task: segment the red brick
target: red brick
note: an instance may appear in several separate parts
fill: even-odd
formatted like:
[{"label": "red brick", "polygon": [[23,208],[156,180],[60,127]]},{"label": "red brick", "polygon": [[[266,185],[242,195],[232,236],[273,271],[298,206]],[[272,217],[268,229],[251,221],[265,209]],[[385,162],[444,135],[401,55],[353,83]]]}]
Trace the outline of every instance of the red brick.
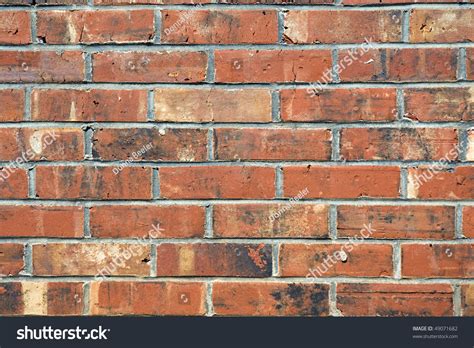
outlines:
[{"label": "red brick", "polygon": [[[186,206],[182,205],[164,206],[120,206],[95,206],[90,209],[90,215],[91,233],[94,237],[103,238],[126,238],[130,237],[149,238],[185,238],[204,237],[205,213],[205,208],[200,206]],[[124,215],[128,218],[123,219]]]},{"label": "red brick", "polygon": [[217,160],[286,160],[290,161],[305,160],[329,160],[331,157],[331,144],[332,136],[330,131],[326,129],[251,129],[247,128],[233,129],[225,128],[215,130],[215,155]]},{"label": "red brick", "polygon": [[23,120],[24,110],[24,102],[25,95],[24,90],[7,89],[3,90],[0,90],[0,105],[2,105],[0,112],[0,122],[19,122]]},{"label": "red brick", "polygon": [[[368,238],[385,239],[454,239],[455,219],[455,211],[454,207],[444,206],[372,206],[356,206],[344,205],[337,208],[337,223],[338,237],[348,237],[361,236],[361,231],[370,226],[371,232]],[[362,233],[367,236],[367,232]]]},{"label": "red brick", "polygon": [[371,42],[401,42],[401,11],[348,11],[339,9],[338,11],[327,10],[311,11],[306,10],[300,11],[294,11],[290,10],[285,16],[284,27],[285,25],[284,38],[287,43],[293,44],[308,43],[306,44],[319,43],[361,43],[367,40]]},{"label": "red brick", "polygon": [[84,135],[82,129],[57,129],[41,128],[37,129],[19,128],[0,128],[0,137],[3,143],[0,149],[0,159],[6,161],[14,161],[20,158],[22,162],[45,160],[82,160],[84,157]]},{"label": "red brick", "polygon": [[153,10],[125,10],[77,11],[40,11],[37,15],[37,36],[42,38],[46,44],[113,43],[150,42],[154,35],[154,14]]},{"label": "red brick", "polygon": [[[72,166],[41,166],[36,168],[37,182],[37,197],[44,199],[101,199],[105,200],[116,199],[151,199],[151,169],[138,167],[125,167],[121,169],[114,167]],[[116,176],[114,173],[114,169],[119,172]]]},{"label": "red brick", "polygon": [[2,11],[0,14],[0,44],[9,44],[18,45],[27,44],[31,43],[31,30],[30,17],[28,12],[24,11]]},{"label": "red brick", "polygon": [[155,101],[155,120],[166,122],[271,122],[272,118],[272,103],[270,91],[261,89],[216,89],[212,88],[200,89],[189,89],[167,88],[165,89],[158,89],[154,91]]},{"label": "red brick", "polygon": [[280,282],[276,283],[252,282],[239,283],[233,282],[215,282],[213,285],[213,306],[215,315],[238,316],[329,316],[329,286],[325,284],[291,283],[286,283]]},{"label": "red brick", "polygon": [[208,131],[205,129],[159,129],[155,128],[121,129],[101,129],[94,130],[93,147],[93,157],[99,159],[109,161],[123,160],[136,161],[161,161],[184,162],[201,162],[207,160],[207,135]]},{"label": "red brick", "polygon": [[82,52],[72,51],[65,51],[60,53],[52,51],[0,51],[0,83],[7,82],[22,82],[41,83],[54,82],[58,83],[77,82],[83,82],[85,74],[84,56]]},{"label": "red brick", "polygon": [[437,163],[432,167],[426,167],[410,168],[408,172],[408,198],[421,199],[447,199],[451,200],[468,199],[472,199],[474,192],[474,167],[470,166],[458,167],[452,170],[448,170],[439,163]]},{"label": "red brick", "polygon": [[402,160],[404,161],[439,160],[443,158],[447,158],[451,161],[457,160],[457,148],[458,140],[457,129],[449,128],[352,128],[348,129],[343,129],[341,133],[341,156],[347,160]]},{"label": "red brick", "polygon": [[83,221],[84,212],[81,207],[63,206],[30,206],[8,205],[0,205],[0,236],[5,237],[54,237],[67,238],[82,237],[84,228]]},{"label": "red brick", "polygon": [[465,160],[468,161],[474,161],[474,129],[469,129],[471,130],[467,130],[467,141],[466,156]]},{"label": "red brick", "polygon": [[277,204],[227,204],[225,205],[214,205],[213,210],[214,218],[213,222],[214,236],[222,238],[325,238],[328,236],[328,205],[306,204],[297,204],[293,205]]},{"label": "red brick", "polygon": [[311,88],[309,89],[285,89],[281,91],[281,116],[283,121],[304,122],[353,122],[366,121],[373,122],[392,121],[396,119],[396,90],[387,88],[381,89],[324,89]]},{"label": "red brick", "polygon": [[474,284],[467,284],[461,286],[461,297],[462,315],[465,316],[474,316]]},{"label": "red brick", "polygon": [[87,0],[33,0],[25,0],[28,1],[32,1],[33,4],[40,5],[87,5]]},{"label": "red brick", "polygon": [[191,10],[162,10],[161,14],[162,18],[161,39],[162,43],[191,44],[275,44],[278,42],[278,25],[277,12],[272,10],[248,10],[242,11],[238,10],[203,10],[201,11],[189,9]]},{"label": "red brick", "polygon": [[471,9],[454,9],[450,8],[441,10],[427,9],[412,9],[410,12],[410,22],[409,35],[410,41],[415,43],[424,42],[441,43],[448,42],[470,42],[474,41],[474,11]]},{"label": "red brick", "polygon": [[12,163],[7,166],[0,167],[0,198],[5,199],[24,199],[28,197],[28,181],[27,170],[18,168],[15,163]]},{"label": "red brick", "polygon": [[271,276],[272,272],[272,245],[258,244],[216,243],[174,244],[164,243],[157,246],[157,276],[215,276],[248,277],[258,278]]},{"label": "red brick", "polygon": [[111,243],[107,244],[89,243],[66,244],[54,243],[38,244],[33,245],[33,274],[37,276],[96,276],[97,279],[101,276],[116,275],[148,276],[150,272],[150,245],[142,244],[137,244]]},{"label": "red brick", "polygon": [[463,235],[468,238],[474,238],[474,206],[469,206],[471,207],[464,207],[462,211],[463,211],[463,219],[462,223],[463,229]]},{"label": "red brick", "polygon": [[204,315],[206,311],[205,306],[205,284],[196,282],[121,282],[94,282],[91,284],[90,307],[90,313],[93,315],[105,315],[109,316],[124,315]]},{"label": "red brick", "polygon": [[[340,276],[363,277],[391,277],[393,273],[392,258],[392,246],[379,244],[347,244],[283,244],[280,249],[279,263],[280,275],[283,277],[329,277]],[[345,255],[345,261],[337,259],[340,254]]]},{"label": "red brick", "polygon": [[466,51],[466,58],[467,56],[466,67],[467,79],[470,80],[474,80],[474,48],[467,48]]},{"label": "red brick", "polygon": [[18,282],[0,283],[0,314],[9,316],[22,315],[59,315],[63,316],[70,315],[81,315],[83,311],[83,284],[75,282],[37,282],[30,281],[26,282]]},{"label": "red brick", "polygon": [[418,3],[422,4],[431,3],[462,3],[462,0],[344,0],[344,5],[355,5],[353,6],[362,5],[382,5],[403,4],[411,4]]},{"label": "red brick", "polygon": [[161,192],[162,198],[175,199],[201,199],[224,198],[232,199],[259,198],[266,199],[273,198],[275,194],[274,184],[275,182],[275,169],[267,167],[239,167],[217,166],[200,167],[164,167],[159,169]]},{"label": "red brick", "polygon": [[100,89],[84,90],[77,90],[65,89],[61,90],[41,89],[37,89],[32,92],[32,119],[35,121],[47,121],[80,122],[92,121],[103,122],[137,122],[146,121],[147,117],[147,91],[143,90],[104,90]]},{"label": "red brick", "polygon": [[328,50],[255,50],[250,51],[242,50],[219,50],[215,52],[215,78],[216,82],[240,83],[261,83],[284,82],[313,82],[320,79],[326,71],[331,71],[331,52]]},{"label": "red brick", "polygon": [[472,278],[474,275],[474,265],[473,244],[405,244],[402,247],[402,278]]},{"label": "red brick", "polygon": [[[351,58],[351,55],[348,50],[339,51],[339,66],[341,71],[339,75],[342,82],[388,81],[399,82],[445,81],[456,81],[457,59],[457,50],[448,48],[405,48],[403,49],[370,49],[365,55],[363,50],[358,50],[356,54],[352,53],[355,58]],[[352,61],[352,65],[348,63]]]},{"label": "red brick", "polygon": [[425,122],[449,122],[470,121],[474,121],[474,88],[426,88],[408,89],[404,90],[405,98],[405,117],[409,118],[416,121]]},{"label": "red brick", "polygon": [[207,57],[204,52],[185,52],[181,51],[165,52],[102,52],[93,54],[93,82],[139,82],[143,83],[166,82],[180,82],[189,83],[204,82],[206,77]]},{"label": "red brick", "polygon": [[211,3],[211,0],[94,0],[94,5],[105,6],[113,5],[117,6],[122,5],[163,5],[184,4],[190,4],[188,5],[196,4],[200,4]]},{"label": "red brick", "polygon": [[287,167],[283,168],[284,197],[293,197],[300,191],[307,188],[309,192],[305,198],[358,198],[362,197],[383,198],[395,198],[399,197],[400,169],[396,167],[389,166],[385,167],[365,166],[313,166],[310,165],[302,167]]},{"label": "red brick", "polygon": [[0,276],[12,276],[19,275],[25,266],[24,261],[24,245],[22,244],[4,243],[0,243]]},{"label": "red brick", "polygon": [[324,4],[332,4],[335,2],[332,0],[217,0],[217,3],[228,4],[278,4],[299,5],[303,5]]},{"label": "red brick", "polygon": [[453,316],[453,290],[451,286],[446,284],[337,284],[337,309],[345,316],[382,316],[386,317],[403,316]]}]

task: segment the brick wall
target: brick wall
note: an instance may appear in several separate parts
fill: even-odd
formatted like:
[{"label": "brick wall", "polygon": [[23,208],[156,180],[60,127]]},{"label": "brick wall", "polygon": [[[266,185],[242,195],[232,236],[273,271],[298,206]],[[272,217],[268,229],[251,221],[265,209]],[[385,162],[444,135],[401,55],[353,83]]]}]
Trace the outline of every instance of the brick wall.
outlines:
[{"label": "brick wall", "polygon": [[321,316],[474,315],[474,7],[468,1],[372,0],[223,1],[147,0],[0,0],[0,245],[0,315],[270,315]]}]

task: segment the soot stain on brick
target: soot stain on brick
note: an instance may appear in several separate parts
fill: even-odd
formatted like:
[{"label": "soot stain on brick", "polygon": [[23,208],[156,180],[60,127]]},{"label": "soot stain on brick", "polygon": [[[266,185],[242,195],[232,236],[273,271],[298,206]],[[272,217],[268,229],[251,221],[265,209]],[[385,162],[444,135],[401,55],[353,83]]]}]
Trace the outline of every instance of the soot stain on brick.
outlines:
[{"label": "soot stain on brick", "polygon": [[277,311],[287,308],[291,309],[293,308],[297,311],[298,315],[304,315],[319,316],[328,312],[328,297],[323,286],[316,284],[312,285],[308,284],[303,285],[299,284],[289,284],[285,287],[274,291],[270,294],[276,302],[275,306],[274,306]]},{"label": "soot stain on brick", "polygon": [[271,276],[272,269],[271,246],[262,244],[257,246],[248,244],[246,245],[233,245],[227,245],[226,247],[230,252],[235,254],[234,261],[235,259],[234,266],[238,274],[245,275],[250,274],[259,277]]},{"label": "soot stain on brick", "polygon": [[15,313],[15,314],[23,312],[23,297],[21,289],[21,283],[17,282],[15,283],[5,283],[0,286],[0,297],[3,299],[0,302],[0,313],[4,314],[11,313]]}]

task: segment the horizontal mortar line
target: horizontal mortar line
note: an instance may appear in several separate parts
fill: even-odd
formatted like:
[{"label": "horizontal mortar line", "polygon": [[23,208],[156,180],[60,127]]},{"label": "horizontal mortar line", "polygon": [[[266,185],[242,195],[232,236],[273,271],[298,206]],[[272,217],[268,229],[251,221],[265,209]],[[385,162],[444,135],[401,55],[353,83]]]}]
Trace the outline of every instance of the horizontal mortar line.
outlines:
[{"label": "horizontal mortar line", "polygon": [[[122,281],[153,282],[160,281],[173,282],[173,281],[186,283],[187,282],[234,282],[295,282],[328,284],[331,282],[346,283],[363,283],[374,284],[378,283],[391,284],[404,284],[408,285],[423,284],[434,284],[439,283],[448,285],[453,284],[471,284],[474,280],[474,278],[407,278],[403,279],[370,277],[333,277],[317,278],[295,277],[262,277],[258,278],[244,277],[227,277],[219,276],[213,277],[205,276],[201,277],[191,276],[177,276],[173,277],[169,276],[146,277],[132,276],[115,276],[113,277],[108,277],[106,281]],[[25,281],[52,282],[57,281],[72,282],[93,281],[95,276],[40,276],[32,275],[34,276],[0,277],[0,281],[5,282]]]},{"label": "horizontal mortar line", "polygon": [[256,10],[268,10],[273,9],[278,11],[293,10],[322,10],[339,11],[343,10],[354,11],[373,11],[417,9],[423,9],[427,10],[432,9],[472,9],[474,5],[467,3],[458,3],[432,4],[428,3],[406,4],[383,5],[377,4],[369,4],[361,6],[355,5],[334,5],[322,4],[304,5],[282,4],[244,4],[240,5],[236,4],[213,4],[164,4],[116,5],[100,5],[96,4],[92,6],[84,5],[49,5],[23,6],[18,5],[8,6],[0,6],[0,12],[4,11],[15,10],[31,11],[34,10],[38,12],[56,10],[138,10],[148,9],[153,10]]},{"label": "horizontal mortar line", "polygon": [[[271,83],[249,83],[245,82],[241,83],[209,83],[205,82],[192,84],[188,83],[160,83],[138,82],[93,82],[89,83],[84,81],[83,83],[60,83],[14,82],[0,82],[0,89],[22,89],[26,87],[31,87],[35,89],[78,89],[82,90],[95,89],[111,89],[118,90],[131,89],[135,90],[155,88],[184,89],[205,89],[254,89],[259,88],[272,90],[295,89],[315,89],[314,85],[318,81],[308,82],[293,82]],[[474,87],[474,81],[442,81],[420,82],[375,82],[361,82],[355,83],[349,82],[331,83],[324,85],[323,90],[329,89],[384,88],[425,88]]]},{"label": "horizontal mortar line", "polygon": [[[18,243],[41,244],[47,243],[68,244],[128,244],[148,246],[156,246],[162,244],[233,244],[247,244],[258,245],[262,243],[273,244],[271,243],[314,245],[337,245],[349,243],[355,245],[393,245],[400,242],[404,245],[412,244],[421,245],[474,245],[474,239],[461,239],[451,240],[429,239],[367,239],[350,242],[350,237],[334,239],[302,238],[221,238],[216,237],[208,238],[172,238],[150,239],[144,234],[135,238],[100,238],[94,237],[92,232],[92,238],[81,238],[25,237],[4,237],[0,236],[0,243]],[[360,237],[360,233],[356,233],[353,237],[357,236]]]},{"label": "horizontal mortar line", "polygon": [[[65,167],[81,166],[90,167],[144,167],[154,168],[177,167],[264,167],[275,168],[282,165],[287,167],[298,166],[335,167],[341,166],[344,167],[356,167],[379,166],[383,167],[402,166],[402,165],[411,167],[422,166],[428,166],[436,164],[441,165],[439,160],[421,161],[367,160],[353,161],[329,160],[313,161],[261,160],[229,161],[221,160],[197,162],[149,161],[130,162],[125,158],[122,160],[112,160],[108,161],[100,160],[68,161],[32,161],[26,162],[20,166],[15,164],[15,167],[26,169],[33,166],[46,167],[60,166]],[[472,161],[467,162],[450,162],[442,167],[447,170],[472,165]],[[13,161],[0,161],[0,167],[5,167],[13,163]],[[136,150],[141,149],[138,145]]]},{"label": "horizontal mortar line", "polygon": [[355,128],[359,129],[374,128],[383,129],[388,128],[392,129],[409,128],[417,129],[432,128],[448,128],[469,129],[474,127],[474,121],[442,122],[433,122],[403,121],[395,120],[391,121],[371,122],[372,121],[353,122],[325,122],[321,121],[315,122],[264,122],[205,122],[201,123],[197,122],[161,122],[157,121],[129,122],[123,121],[119,122],[85,121],[72,122],[66,121],[61,121],[57,122],[51,121],[0,122],[0,129],[35,128],[75,129],[79,130],[85,127],[95,128],[118,129],[124,129],[133,130],[129,128],[150,129],[217,129],[222,128],[226,129],[230,128],[249,129],[276,129],[283,130],[304,129],[315,130]]},{"label": "horizontal mortar line", "polygon": [[[91,207],[95,206],[116,205],[150,206],[171,205],[200,205],[205,206],[211,204],[215,205],[222,204],[266,204],[289,203],[291,198],[266,199],[182,199],[170,200],[166,199],[152,200],[114,200],[72,199],[68,200],[54,199],[0,199],[0,205],[21,205],[54,206],[58,205],[63,206],[84,206]],[[474,206],[474,200],[418,200],[412,199],[408,200],[399,198],[395,199],[391,198],[382,199],[372,198],[346,199],[331,199],[306,199],[298,201],[291,201],[291,204],[331,204],[340,205],[363,206],[370,205],[397,206],[401,205],[406,206],[455,206],[459,204],[466,206]]]},{"label": "horizontal mortar line", "polygon": [[[207,51],[211,49],[218,50],[247,50],[251,51],[258,50],[268,50],[272,51],[287,50],[321,50],[361,48],[362,43],[319,44],[260,44],[256,43],[242,44],[168,44],[170,43],[158,44],[151,42],[147,43],[128,43],[118,44],[114,43],[106,44],[44,44],[10,45],[0,45],[0,51],[26,51],[30,52],[65,51],[79,50],[85,52],[91,53],[114,52],[188,52]],[[455,48],[474,47],[474,42],[433,43],[406,43],[402,42],[382,43],[371,42],[372,49],[383,48]],[[360,58],[362,60],[363,54]]]}]

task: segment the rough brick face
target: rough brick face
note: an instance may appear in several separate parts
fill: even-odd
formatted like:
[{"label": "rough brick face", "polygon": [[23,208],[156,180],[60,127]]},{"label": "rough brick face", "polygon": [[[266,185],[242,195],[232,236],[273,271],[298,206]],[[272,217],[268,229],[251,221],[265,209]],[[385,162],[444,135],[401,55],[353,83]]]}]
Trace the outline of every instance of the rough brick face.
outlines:
[{"label": "rough brick face", "polygon": [[49,44],[72,44],[83,43],[87,44],[98,43],[121,43],[144,42],[151,41],[154,34],[154,15],[153,11],[147,10],[135,10],[131,11],[45,11],[39,12],[37,20],[38,26],[37,36],[42,38],[43,41]]},{"label": "rough brick face", "polygon": [[337,289],[337,307],[344,316],[447,316],[453,316],[453,289],[448,285],[426,284],[422,285],[388,284],[338,284]]},{"label": "rough brick face", "polygon": [[401,39],[401,11],[291,11],[285,17],[285,26],[284,37],[286,42],[295,44],[306,43],[361,43],[365,41],[378,42],[399,42]]},{"label": "rough brick face", "polygon": [[0,0],[0,278],[0,316],[52,315],[139,316],[474,316],[474,95],[473,0],[17,0]]}]

